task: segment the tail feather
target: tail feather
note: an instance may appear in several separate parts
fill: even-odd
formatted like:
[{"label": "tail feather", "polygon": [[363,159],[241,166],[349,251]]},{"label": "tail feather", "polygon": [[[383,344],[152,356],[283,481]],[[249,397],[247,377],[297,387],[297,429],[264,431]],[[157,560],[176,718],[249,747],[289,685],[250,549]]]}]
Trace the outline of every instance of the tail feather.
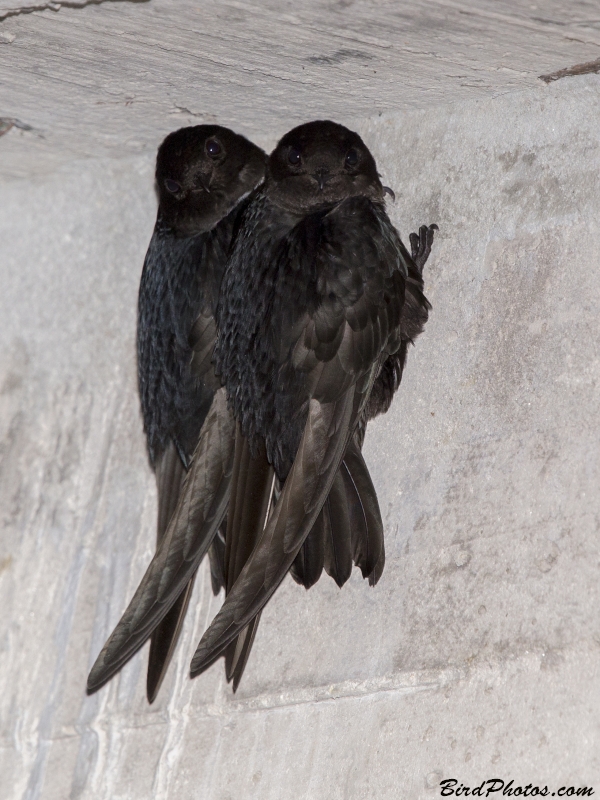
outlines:
[{"label": "tail feather", "polygon": [[379,576],[383,568],[383,563],[379,563],[384,555],[384,538],[383,525],[375,489],[360,449],[355,441],[351,440],[346,451],[341,470],[345,485],[350,513],[353,558],[354,562],[361,570],[364,579],[373,575],[378,564],[380,569]]},{"label": "tail feather", "polygon": [[152,634],[149,654],[146,689],[148,702],[152,704],[155,700],[168,668],[180,634],[191,596],[195,576],[193,576],[169,612]]},{"label": "tail feather", "polygon": [[384,567],[385,563],[385,549],[382,541],[382,548],[380,556],[376,564],[373,571],[369,576],[369,586],[375,586],[379,580],[383,572]]},{"label": "tail feather", "polygon": [[260,619],[261,614],[259,613],[226,650],[225,661],[226,659],[226,677],[228,682],[233,681],[233,691],[236,692],[242,677],[254,640]]},{"label": "tail feather", "polygon": [[351,525],[346,488],[341,474],[338,470],[331,489],[330,493],[321,513],[325,520],[324,530],[326,535],[324,540],[325,562],[325,569],[328,575],[333,578],[337,585],[341,588],[351,575],[353,564],[351,542]]},{"label": "tail feather", "polygon": [[327,521],[324,514],[326,503],[309,534],[299,551],[290,570],[292,576],[296,582],[308,589],[318,581],[323,570],[325,554],[325,539],[327,535],[325,528]]},{"label": "tail feather", "polygon": [[303,544],[290,570],[293,578],[308,589],[320,578],[323,567],[341,588],[350,576],[353,563],[360,568],[364,578],[369,578],[370,585],[375,585],[381,575],[385,560],[382,521],[375,490],[357,441],[353,439],[349,444],[327,500],[307,538]]}]

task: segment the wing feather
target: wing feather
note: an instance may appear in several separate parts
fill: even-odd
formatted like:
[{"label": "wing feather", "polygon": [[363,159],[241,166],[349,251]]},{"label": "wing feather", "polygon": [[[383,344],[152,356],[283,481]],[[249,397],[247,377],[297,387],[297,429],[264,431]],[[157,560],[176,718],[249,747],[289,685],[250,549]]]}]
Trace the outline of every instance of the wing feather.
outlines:
[{"label": "wing feather", "polygon": [[88,693],[95,692],[121,668],[145,642],[173,605],[196,571],[225,515],[229,498],[229,484],[232,464],[235,425],[226,401],[225,392],[222,388],[216,393],[204,425],[185,480],[181,496],[166,533],[127,609],[96,660],[88,678]]},{"label": "wing feather", "polygon": [[[167,614],[152,633],[148,661],[147,686],[147,696],[149,703],[153,703],[162,683],[179,637],[193,587],[194,575]],[[157,483],[158,500],[157,549],[165,536],[170,519],[176,508],[185,478],[186,471],[175,444],[170,440],[165,450],[156,460],[155,471]]]}]

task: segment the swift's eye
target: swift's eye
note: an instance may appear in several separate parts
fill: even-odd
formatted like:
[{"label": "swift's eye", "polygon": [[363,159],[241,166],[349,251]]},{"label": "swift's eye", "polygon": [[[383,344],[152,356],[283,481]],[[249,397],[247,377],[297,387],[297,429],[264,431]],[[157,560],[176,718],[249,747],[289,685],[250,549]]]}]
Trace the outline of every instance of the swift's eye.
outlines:
[{"label": "swift's eye", "polygon": [[171,179],[166,178],[164,182],[165,187],[169,192],[174,194],[179,192],[181,189],[181,185],[177,182]]},{"label": "swift's eye", "polygon": [[301,160],[301,154],[299,150],[293,147],[289,151],[288,156],[288,160],[291,165],[296,166],[300,164]]},{"label": "swift's eye", "polygon": [[206,143],[205,148],[207,153],[210,157],[214,158],[220,155],[222,151],[221,145],[214,139],[209,139]]},{"label": "swift's eye", "polygon": [[359,158],[357,151],[354,149],[350,149],[347,153],[345,159],[345,165],[348,167],[353,167],[357,165]]}]

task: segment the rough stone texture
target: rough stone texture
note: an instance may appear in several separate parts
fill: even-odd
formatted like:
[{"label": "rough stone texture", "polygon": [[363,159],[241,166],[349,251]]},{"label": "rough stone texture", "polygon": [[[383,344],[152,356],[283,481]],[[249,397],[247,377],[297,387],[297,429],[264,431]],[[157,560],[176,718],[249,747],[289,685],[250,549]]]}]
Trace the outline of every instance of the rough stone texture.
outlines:
[{"label": "rough stone texture", "polygon": [[[212,598],[206,567],[202,567],[176,660],[156,703],[149,708],[144,695],[146,651],[139,655],[108,686],[90,699],[83,694],[87,671],[142,575],[153,548],[156,494],[145,456],[135,385],[134,332],[137,285],[155,214],[152,149],[164,131],[189,121],[148,100],[126,123],[121,74],[113,118],[86,105],[72,137],[67,132],[78,97],[99,98],[104,89],[86,85],[84,60],[76,66],[81,79],[59,108],[50,81],[13,87],[6,116],[44,127],[47,113],[61,136],[13,128],[0,139],[0,271],[0,609],[0,797],[4,800],[292,799],[417,800],[440,796],[439,781],[450,777],[473,787],[489,777],[548,786],[600,786],[599,451],[598,349],[600,226],[600,76],[563,79],[500,95],[500,81],[468,94],[456,81],[436,84],[437,104],[421,92],[416,68],[403,89],[367,82],[350,98],[350,77],[360,78],[360,66],[340,63],[321,73],[329,91],[318,95],[316,74],[295,87],[287,109],[266,110],[281,52],[263,84],[228,84],[234,98],[248,94],[240,117],[228,118],[226,86],[235,69],[206,94],[222,121],[254,133],[267,148],[297,119],[325,112],[357,127],[375,153],[385,182],[397,191],[392,216],[404,235],[426,221],[441,226],[427,271],[427,292],[434,306],[427,330],[412,353],[402,389],[389,414],[371,425],[365,447],[386,521],[387,565],[380,584],[373,590],[355,574],[341,592],[325,577],[308,593],[288,579],[266,609],[242,686],[233,697],[220,664],[192,682],[186,674],[195,645],[222,600]],[[173,5],[158,2],[133,7],[126,3],[10,18],[5,25],[41,50],[70,25],[106,29],[96,44],[116,76],[116,18],[129,20],[132,41],[143,38],[131,21],[147,14],[176,18]],[[252,66],[275,38],[261,8],[225,2],[252,23],[242,56]],[[383,36],[385,15],[368,17],[376,5],[389,12],[391,3],[323,4],[323,18],[346,8],[356,36]],[[537,74],[595,58],[598,48],[579,42],[569,56],[538,52]],[[531,4],[479,2],[481,35],[490,36],[489,19],[506,16]],[[103,118],[109,135],[140,129],[139,140],[117,157],[98,129]],[[590,33],[596,3],[569,5],[572,26],[586,14]],[[275,1],[283,14],[317,15],[317,2],[292,10]],[[543,3],[544,15],[568,15],[565,3]],[[349,74],[336,99],[332,88],[344,69]],[[385,99],[382,115],[371,113],[373,97]],[[450,20],[468,5],[446,3]],[[247,30],[230,18],[227,36]],[[202,98],[199,79],[188,95]],[[530,27],[531,51],[541,41]],[[148,68],[159,75],[160,53]],[[447,88],[452,104],[438,105]]]},{"label": "rough stone texture", "polygon": [[46,11],[57,12],[63,8],[82,8],[88,5],[100,5],[106,2],[148,2],[148,0],[67,0],[67,2],[61,2],[61,0],[23,0],[19,2],[15,0],[0,0],[0,21],[15,16],[37,12],[42,12]]},{"label": "rough stone texture", "polygon": [[[345,123],[356,118],[494,96],[539,84],[538,76],[597,59],[600,49],[600,18],[597,0],[318,0],[153,0],[143,3],[74,0],[85,7],[23,14],[0,21],[0,115],[31,127],[31,131],[10,132],[10,141],[0,149],[0,175],[43,173],[76,156],[137,154],[154,150],[166,132],[181,125],[213,121],[232,126],[261,142],[269,140],[264,131],[281,134],[297,123],[325,116]],[[0,20],[4,6],[60,6],[47,0],[0,0]]]}]

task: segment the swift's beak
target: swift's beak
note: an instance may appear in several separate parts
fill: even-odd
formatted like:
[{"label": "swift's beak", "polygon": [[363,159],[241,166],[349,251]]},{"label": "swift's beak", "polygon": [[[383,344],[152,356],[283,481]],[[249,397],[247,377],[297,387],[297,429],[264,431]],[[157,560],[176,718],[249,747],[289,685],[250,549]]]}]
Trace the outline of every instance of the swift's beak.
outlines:
[{"label": "swift's beak", "polygon": [[195,186],[193,191],[197,192],[201,191],[203,192],[210,193],[210,176],[199,175],[195,177]]},{"label": "swift's beak", "polygon": [[329,170],[322,168],[311,176],[317,181],[320,191],[323,191],[325,185],[330,178]]}]

